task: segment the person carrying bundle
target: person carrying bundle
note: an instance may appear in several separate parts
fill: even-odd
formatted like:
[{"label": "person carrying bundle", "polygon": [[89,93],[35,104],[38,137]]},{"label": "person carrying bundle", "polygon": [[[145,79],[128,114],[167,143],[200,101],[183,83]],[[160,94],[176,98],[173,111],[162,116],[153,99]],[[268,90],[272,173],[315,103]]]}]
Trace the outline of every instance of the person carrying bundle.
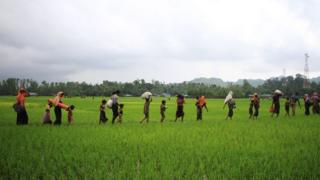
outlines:
[{"label": "person carrying bundle", "polygon": [[275,90],[274,94],[272,98],[272,106],[271,104],[272,113],[271,117],[275,116],[274,115],[275,113],[277,118],[278,117],[280,112],[280,97],[281,97],[283,93],[279,90]]},{"label": "person carrying bundle", "polygon": [[118,107],[119,105],[118,100],[120,92],[118,89],[117,91],[113,92],[111,98],[110,98],[112,102],[112,104],[111,108],[113,113],[112,124],[114,124],[116,119],[119,115]]},{"label": "person carrying bundle", "polygon": [[233,96],[233,92],[231,90],[226,97],[226,100],[225,98],[223,109],[224,109],[226,105],[228,105],[228,109],[229,109],[228,113],[225,119],[228,120],[228,119],[232,120],[233,114],[234,114],[233,109],[237,108],[236,107],[235,101],[232,96]]}]

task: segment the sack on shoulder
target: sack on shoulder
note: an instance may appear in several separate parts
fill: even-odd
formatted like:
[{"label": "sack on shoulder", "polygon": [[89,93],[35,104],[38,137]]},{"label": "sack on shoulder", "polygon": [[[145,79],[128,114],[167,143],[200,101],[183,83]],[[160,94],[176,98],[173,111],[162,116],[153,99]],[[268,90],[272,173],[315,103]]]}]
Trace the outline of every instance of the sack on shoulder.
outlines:
[{"label": "sack on shoulder", "polygon": [[107,102],[107,106],[110,110],[112,107],[113,103],[112,99],[109,99]]}]

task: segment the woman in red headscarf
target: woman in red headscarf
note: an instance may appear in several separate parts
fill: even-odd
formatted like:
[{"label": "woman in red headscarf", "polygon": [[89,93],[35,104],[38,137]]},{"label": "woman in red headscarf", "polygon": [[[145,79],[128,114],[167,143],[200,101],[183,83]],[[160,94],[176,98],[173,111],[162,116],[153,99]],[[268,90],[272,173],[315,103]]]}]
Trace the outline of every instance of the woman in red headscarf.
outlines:
[{"label": "woman in red headscarf", "polygon": [[17,96],[16,97],[15,111],[17,112],[17,116],[16,123],[18,125],[24,125],[28,124],[28,115],[26,111],[25,104],[25,98],[27,95],[27,93],[25,89],[20,89]]}]

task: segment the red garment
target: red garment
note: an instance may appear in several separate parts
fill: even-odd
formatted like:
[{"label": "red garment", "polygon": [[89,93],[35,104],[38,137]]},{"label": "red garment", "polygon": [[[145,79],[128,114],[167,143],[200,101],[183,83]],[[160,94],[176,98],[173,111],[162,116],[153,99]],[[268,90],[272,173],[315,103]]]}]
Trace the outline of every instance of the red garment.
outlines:
[{"label": "red garment", "polygon": [[25,94],[23,93],[24,94],[18,93],[17,97],[16,95],[16,100],[19,105],[25,106]]}]

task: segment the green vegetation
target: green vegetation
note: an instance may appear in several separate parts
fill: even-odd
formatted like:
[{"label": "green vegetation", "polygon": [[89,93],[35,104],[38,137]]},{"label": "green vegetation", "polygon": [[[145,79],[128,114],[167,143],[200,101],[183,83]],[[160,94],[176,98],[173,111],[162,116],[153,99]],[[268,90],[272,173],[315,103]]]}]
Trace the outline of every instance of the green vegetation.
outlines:
[{"label": "green vegetation", "polygon": [[[47,97],[33,97],[27,98],[27,109],[30,121],[28,126],[15,126],[15,114],[11,107],[14,101],[14,97],[0,97],[0,179],[30,179],[64,179],[68,178],[123,179],[249,179],[320,179],[320,117],[313,115],[306,118],[303,114],[303,109],[299,109],[295,117],[284,117],[284,110],[282,102],[281,117],[271,119],[268,110],[271,100],[261,100],[261,115],[259,120],[248,120],[248,99],[236,100],[237,106],[233,120],[229,121],[224,120],[228,109],[222,109],[223,101],[219,99],[208,100],[209,113],[204,112],[204,121],[196,122],[195,99],[188,99],[185,108],[186,117],[183,123],[173,121],[175,114],[175,99],[167,100],[168,109],[166,113],[167,118],[164,123],[160,124],[160,118],[159,109],[161,98],[155,98],[151,104],[149,124],[138,124],[139,120],[143,117],[143,100],[139,98],[119,98],[125,104],[124,111],[124,119],[122,124],[110,125],[111,111],[106,112],[109,119],[107,125],[98,125],[99,114],[98,109],[101,98],[65,98],[63,102],[77,106],[74,112],[75,124],[67,125],[66,112],[63,112],[63,125],[59,127],[44,125],[40,125]],[[54,115],[51,111],[52,119],[54,119]]]},{"label": "green vegetation", "polygon": [[315,81],[311,82],[310,88],[306,89],[303,88],[304,80],[304,76],[297,74],[295,77],[291,76],[268,79],[258,86],[257,87],[250,84],[251,80],[241,80],[232,84],[232,83],[221,84],[219,83],[212,84],[205,81],[197,80],[179,83],[170,83],[168,84],[157,81],[147,82],[143,79],[139,79],[132,82],[125,82],[127,83],[104,81],[100,84],[88,84],[85,82],[80,83],[78,82],[53,82],[49,83],[45,81],[39,83],[33,80],[28,79],[24,79],[8,78],[10,79],[0,81],[0,95],[15,95],[21,86],[26,88],[30,92],[36,93],[43,96],[51,96],[55,94],[59,91],[64,91],[67,96],[109,96],[115,90],[120,90],[122,95],[127,96],[139,96],[147,90],[154,94],[163,95],[175,95],[178,93],[195,97],[200,94],[210,98],[224,98],[227,93],[231,90],[234,92],[234,96],[238,98],[247,98],[249,94],[252,94],[256,92],[260,94],[272,94],[276,89],[280,89],[286,96],[290,96],[296,92],[298,92],[301,96],[306,93],[320,92],[320,83]]}]

